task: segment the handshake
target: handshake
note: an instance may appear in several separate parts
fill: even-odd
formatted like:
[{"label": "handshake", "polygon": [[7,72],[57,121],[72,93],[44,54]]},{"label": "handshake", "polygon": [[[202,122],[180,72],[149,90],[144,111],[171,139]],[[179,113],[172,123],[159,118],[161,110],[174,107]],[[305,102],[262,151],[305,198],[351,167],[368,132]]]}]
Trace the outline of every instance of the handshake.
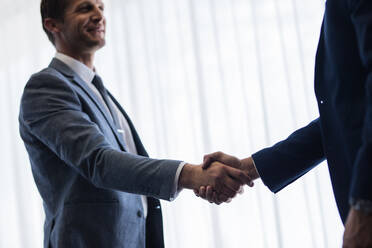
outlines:
[{"label": "handshake", "polygon": [[247,185],[253,188],[253,180],[260,178],[251,157],[241,160],[233,156],[228,155],[221,152],[216,152],[204,156],[204,162],[200,165],[196,165],[186,164],[182,170],[179,179],[179,187],[186,188],[194,190],[195,194],[200,197],[207,200],[211,203],[220,204],[224,202],[230,202],[232,198],[236,196],[236,194],[242,192],[242,186]]}]

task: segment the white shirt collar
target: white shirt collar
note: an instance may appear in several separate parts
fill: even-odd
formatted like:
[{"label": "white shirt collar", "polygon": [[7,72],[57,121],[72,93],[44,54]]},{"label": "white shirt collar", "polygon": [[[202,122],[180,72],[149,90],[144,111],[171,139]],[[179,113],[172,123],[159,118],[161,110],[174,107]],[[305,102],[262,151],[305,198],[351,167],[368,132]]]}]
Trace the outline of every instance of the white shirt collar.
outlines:
[{"label": "white shirt collar", "polygon": [[57,52],[56,51],[55,58],[63,62],[64,63],[71,69],[86,83],[91,83],[95,75],[95,72],[84,64],[77,60],[67,55]]}]

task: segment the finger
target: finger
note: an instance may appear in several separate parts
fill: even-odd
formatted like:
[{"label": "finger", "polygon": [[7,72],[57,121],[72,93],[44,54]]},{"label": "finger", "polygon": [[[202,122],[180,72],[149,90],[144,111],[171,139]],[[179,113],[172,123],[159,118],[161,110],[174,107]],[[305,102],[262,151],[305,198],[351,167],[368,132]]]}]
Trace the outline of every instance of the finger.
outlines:
[{"label": "finger", "polygon": [[199,196],[199,190],[197,189],[192,190],[194,191],[194,193],[198,198]]},{"label": "finger", "polygon": [[226,170],[230,177],[231,177],[237,180],[242,184],[252,185],[252,180],[249,176],[248,173],[241,170],[230,167],[226,167]]},{"label": "finger", "polygon": [[236,193],[237,195],[237,191],[232,190],[229,188],[225,186],[224,186],[218,191],[217,191],[219,194],[223,194],[227,196],[228,198],[232,198],[235,197]]},{"label": "finger", "polygon": [[221,202],[218,198],[218,196],[216,192],[214,190],[213,192],[213,201],[216,205],[220,205],[221,203]]},{"label": "finger", "polygon": [[242,186],[241,185],[237,193],[242,194],[244,193],[244,187]]},{"label": "finger", "polygon": [[254,186],[254,182],[252,181],[249,183],[248,184],[249,187],[253,187]]},{"label": "finger", "polygon": [[218,200],[221,202],[226,202],[226,203],[230,200],[231,202],[231,198],[230,198],[223,194],[221,194],[218,196]]},{"label": "finger", "polygon": [[209,158],[207,154],[205,157],[204,155],[204,160],[202,166],[203,169],[207,169],[213,162],[213,160],[210,156]]},{"label": "finger", "polygon": [[202,168],[205,169],[207,169],[214,161],[218,161],[222,158],[224,154],[221,152],[213,152],[215,153],[207,154],[205,155],[203,160],[203,164]]},{"label": "finger", "polygon": [[213,188],[211,186],[207,186],[206,191],[206,198],[209,202],[213,203],[214,202],[213,199]]},{"label": "finger", "polygon": [[214,152],[209,154],[207,154],[203,157],[208,158],[210,158],[214,160],[218,160],[225,154],[219,151],[218,152]]},{"label": "finger", "polygon": [[203,157],[203,162],[207,162],[205,161],[208,160],[212,158],[212,154],[205,154]]},{"label": "finger", "polygon": [[238,193],[242,184],[238,181],[233,178],[229,177],[226,177],[224,183],[225,186],[231,190],[237,193]]},{"label": "finger", "polygon": [[211,158],[212,157],[214,161],[218,161],[222,163],[231,167],[239,169],[242,168],[241,160],[234,156],[229,155],[222,152],[218,152],[211,154]]},{"label": "finger", "polygon": [[205,186],[201,186],[199,190],[199,196],[204,199],[206,199],[206,187]]}]

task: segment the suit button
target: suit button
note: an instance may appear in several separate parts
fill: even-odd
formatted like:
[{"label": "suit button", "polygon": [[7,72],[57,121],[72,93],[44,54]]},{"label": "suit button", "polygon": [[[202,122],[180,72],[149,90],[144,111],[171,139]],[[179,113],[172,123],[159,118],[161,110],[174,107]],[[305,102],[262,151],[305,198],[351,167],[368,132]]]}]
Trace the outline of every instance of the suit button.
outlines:
[{"label": "suit button", "polygon": [[137,211],[137,215],[140,219],[142,216],[142,212],[141,211]]}]

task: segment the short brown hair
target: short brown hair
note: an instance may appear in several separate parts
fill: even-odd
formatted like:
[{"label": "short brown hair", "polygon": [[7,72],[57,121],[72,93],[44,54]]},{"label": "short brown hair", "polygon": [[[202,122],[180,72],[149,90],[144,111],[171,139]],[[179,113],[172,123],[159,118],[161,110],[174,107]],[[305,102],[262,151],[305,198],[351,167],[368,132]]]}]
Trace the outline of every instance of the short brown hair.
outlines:
[{"label": "short brown hair", "polygon": [[42,24],[43,28],[47,35],[50,41],[54,44],[54,38],[52,33],[47,30],[44,26],[44,20],[47,18],[52,18],[54,19],[63,21],[64,13],[67,7],[70,0],[41,0],[40,9],[42,21]]}]

